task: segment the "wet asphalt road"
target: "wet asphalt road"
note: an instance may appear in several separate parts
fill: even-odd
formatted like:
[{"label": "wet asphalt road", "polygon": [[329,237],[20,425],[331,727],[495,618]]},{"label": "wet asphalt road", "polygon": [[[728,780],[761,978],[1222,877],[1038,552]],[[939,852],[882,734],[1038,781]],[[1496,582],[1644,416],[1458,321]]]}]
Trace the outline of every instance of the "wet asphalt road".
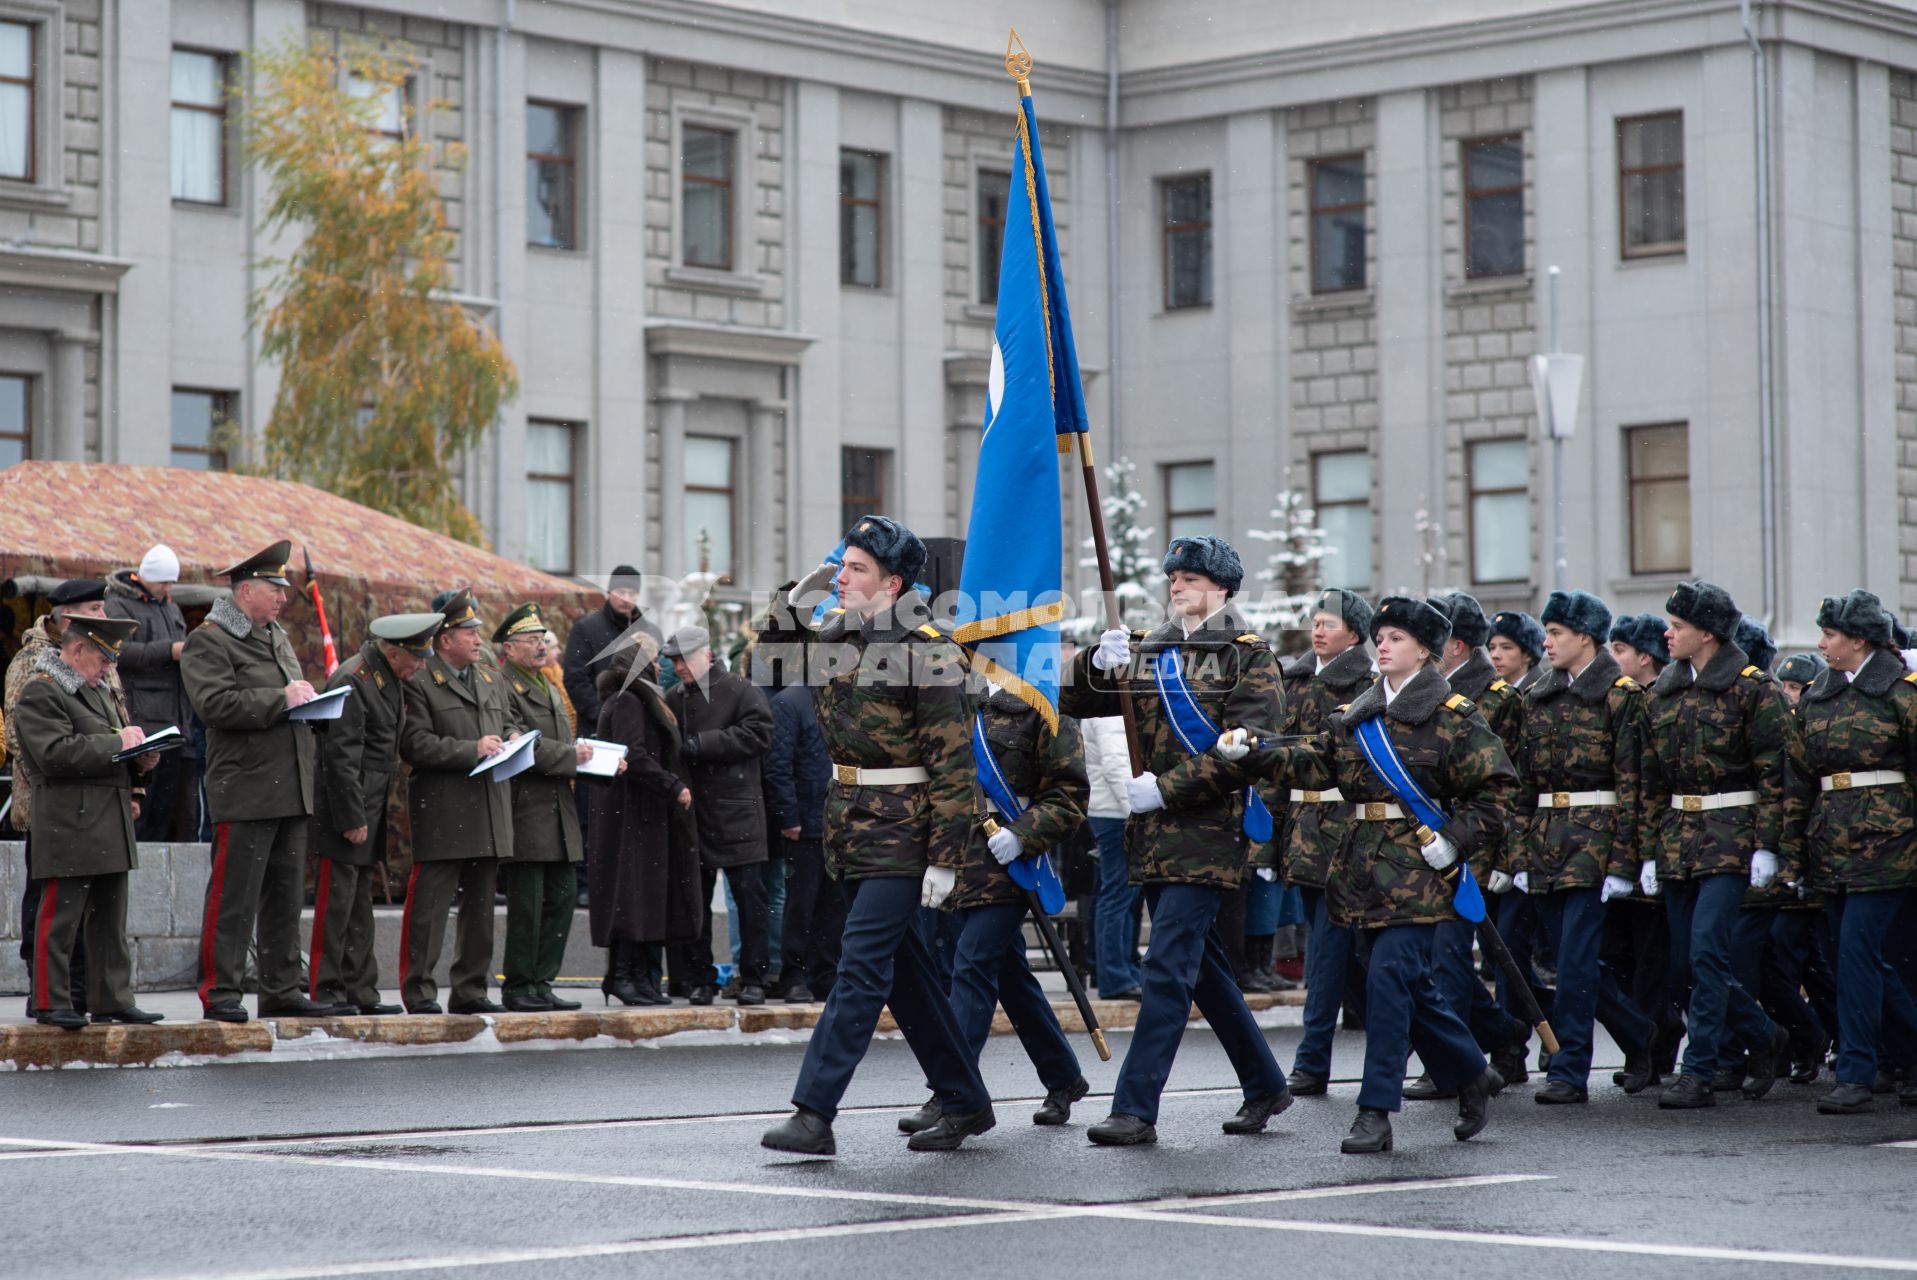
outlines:
[{"label": "wet asphalt road", "polygon": [[[952,1156],[907,1153],[894,1122],[924,1096],[910,1055],[898,1040],[877,1041],[845,1103],[836,1161],[785,1158],[758,1148],[757,1135],[783,1108],[803,1050],[799,1044],[728,1044],[0,1076],[0,1273],[8,1277],[469,1276],[548,1280],[609,1276],[1269,1276],[1301,1270],[1316,1277],[1837,1276],[1917,1270],[1917,1108],[1832,1120],[1811,1112],[1812,1089],[1782,1085],[1765,1102],[1730,1101],[1709,1112],[1665,1113],[1608,1085],[1616,1051],[1601,1052],[1589,1107],[1535,1107],[1529,1086],[1506,1091],[1481,1138],[1460,1145],[1449,1134],[1453,1103],[1407,1104],[1392,1155],[1344,1158],[1337,1145],[1353,1114],[1354,1083],[1297,1104],[1262,1137],[1229,1138],[1217,1127],[1238,1105],[1232,1074],[1210,1034],[1190,1035],[1172,1078],[1155,1149],[1091,1149],[1082,1128],[1106,1109],[1094,1095],[1062,1131],[1029,1124],[1035,1082],[1013,1038],[992,1039],[983,1066],[999,1104],[999,1128]],[[1335,1075],[1356,1077],[1363,1038],[1340,1035]],[[1107,1092],[1116,1073],[1085,1050],[1088,1079]],[[1282,1063],[1290,1060],[1296,1029],[1268,1032]]]}]

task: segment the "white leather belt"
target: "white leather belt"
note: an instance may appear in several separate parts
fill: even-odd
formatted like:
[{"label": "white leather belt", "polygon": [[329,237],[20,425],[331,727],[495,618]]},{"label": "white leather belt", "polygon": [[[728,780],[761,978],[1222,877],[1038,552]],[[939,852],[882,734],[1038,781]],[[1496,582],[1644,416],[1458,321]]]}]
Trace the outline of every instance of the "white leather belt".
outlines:
[{"label": "white leather belt", "polygon": [[1322,790],[1310,790],[1292,789],[1289,793],[1289,800],[1293,803],[1341,803],[1345,800],[1341,791],[1336,788]]},{"label": "white leather belt", "polygon": [[1903,770],[1877,770],[1873,771],[1852,771],[1840,772],[1820,778],[1820,789],[1825,792],[1904,783],[1907,775]]},{"label": "white leather belt", "polygon": [[1353,816],[1362,821],[1379,821],[1404,819],[1406,815],[1398,805],[1386,802],[1355,802]]},{"label": "white leather belt", "polygon": [[883,768],[865,768],[834,763],[832,767],[834,781],[845,786],[899,786],[930,782],[929,771],[922,766]]},{"label": "white leather belt", "polygon": [[1671,795],[1670,808],[1687,812],[1706,812],[1727,808],[1749,806],[1757,803],[1758,795],[1754,789],[1710,795]]},{"label": "white leather belt", "polygon": [[1537,806],[1542,809],[1602,806],[1615,806],[1618,802],[1618,794],[1613,790],[1572,791],[1540,792],[1537,797]]}]

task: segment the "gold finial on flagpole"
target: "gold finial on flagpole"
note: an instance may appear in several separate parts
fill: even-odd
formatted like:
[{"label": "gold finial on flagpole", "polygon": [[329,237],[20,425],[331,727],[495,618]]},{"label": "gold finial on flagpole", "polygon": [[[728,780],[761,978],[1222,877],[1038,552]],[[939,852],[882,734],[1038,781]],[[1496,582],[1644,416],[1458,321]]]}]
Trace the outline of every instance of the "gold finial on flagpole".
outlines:
[{"label": "gold finial on flagpole", "polygon": [[1008,75],[1015,80],[1021,97],[1030,95],[1029,77],[1034,65],[1033,60],[1014,27],[1010,29],[1004,64]]}]

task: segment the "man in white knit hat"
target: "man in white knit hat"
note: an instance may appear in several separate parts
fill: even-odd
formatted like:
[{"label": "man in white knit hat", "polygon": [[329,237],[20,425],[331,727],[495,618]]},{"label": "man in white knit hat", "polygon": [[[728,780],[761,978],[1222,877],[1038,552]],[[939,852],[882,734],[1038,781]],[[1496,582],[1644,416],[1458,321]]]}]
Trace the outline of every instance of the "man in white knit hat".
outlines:
[{"label": "man in white knit hat", "polygon": [[[188,734],[191,711],[181,680],[179,661],[187,630],[181,611],[169,596],[180,575],[179,557],[165,544],[156,544],[145,553],[137,570],[119,570],[107,581],[107,615],[136,621],[139,630],[122,646],[119,668],[130,718],[148,735],[174,725]],[[135,831],[140,841],[172,841],[178,833],[189,840],[198,832],[198,762],[191,746],[161,755],[159,766],[149,778]]]}]

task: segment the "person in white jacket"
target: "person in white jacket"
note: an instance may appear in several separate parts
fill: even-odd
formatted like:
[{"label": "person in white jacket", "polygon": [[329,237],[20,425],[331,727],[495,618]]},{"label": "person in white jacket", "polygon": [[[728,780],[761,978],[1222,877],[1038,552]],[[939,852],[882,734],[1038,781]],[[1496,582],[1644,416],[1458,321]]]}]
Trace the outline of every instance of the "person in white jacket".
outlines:
[{"label": "person in white jacket", "polygon": [[1138,935],[1137,906],[1141,887],[1130,881],[1124,838],[1125,823],[1130,811],[1127,789],[1132,773],[1122,718],[1114,716],[1084,719],[1080,724],[1087,774],[1091,789],[1087,813],[1099,854],[1099,875],[1095,922],[1096,983],[1101,999],[1139,999],[1140,975],[1136,957]]}]

